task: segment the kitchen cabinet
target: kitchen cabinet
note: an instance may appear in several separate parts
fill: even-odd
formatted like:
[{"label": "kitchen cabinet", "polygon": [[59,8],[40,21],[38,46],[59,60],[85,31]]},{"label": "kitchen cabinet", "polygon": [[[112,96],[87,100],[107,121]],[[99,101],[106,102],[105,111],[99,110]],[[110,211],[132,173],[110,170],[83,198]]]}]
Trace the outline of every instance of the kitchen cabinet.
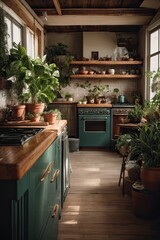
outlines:
[{"label": "kitchen cabinet", "polygon": [[71,102],[67,101],[65,102],[54,102],[49,104],[48,109],[53,109],[57,108],[62,114],[62,119],[66,119],[67,121],[68,133],[69,137],[77,137],[77,102]]},{"label": "kitchen cabinet", "polygon": [[[107,73],[105,74],[99,73],[93,74],[74,74],[69,77],[72,79],[117,79],[139,79],[141,78],[141,74],[142,61],[102,61],[94,60],[90,60],[88,61],[72,61],[71,64],[74,67],[80,68],[82,67],[86,67],[87,70],[101,69],[101,72],[105,71]],[[115,69],[115,74],[107,74],[108,70],[108,69],[113,68]]]},{"label": "kitchen cabinet", "polygon": [[58,220],[61,214],[61,154],[60,156],[61,148],[60,144],[61,140],[61,134],[44,152],[33,165],[27,173],[19,180],[0,180],[0,191],[1,193],[0,204],[1,224],[0,230],[1,232],[1,239],[10,240],[10,239],[15,240],[19,239],[22,240],[50,240],[57,239],[58,224]]}]

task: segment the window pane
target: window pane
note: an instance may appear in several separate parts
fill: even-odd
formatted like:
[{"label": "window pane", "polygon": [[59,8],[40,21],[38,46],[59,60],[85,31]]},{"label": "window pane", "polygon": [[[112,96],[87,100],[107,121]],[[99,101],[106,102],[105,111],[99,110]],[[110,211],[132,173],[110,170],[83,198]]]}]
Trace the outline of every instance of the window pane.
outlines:
[{"label": "window pane", "polygon": [[29,30],[27,30],[27,54],[30,56],[34,58],[34,34]]},{"label": "window pane", "polygon": [[158,51],[158,30],[156,31],[152,33],[151,32],[150,39],[150,54],[152,54]]},{"label": "window pane", "polygon": [[7,25],[7,29],[8,37],[7,37],[8,51],[12,46],[12,40],[11,35],[12,37],[11,24],[11,20],[6,17],[5,16],[5,21]]},{"label": "window pane", "polygon": [[158,67],[159,67],[158,64],[158,55],[151,57],[150,60],[150,71],[157,71]]},{"label": "window pane", "polygon": [[15,24],[13,22],[13,42],[18,43],[16,44],[21,43],[22,43],[21,34],[21,28]]}]

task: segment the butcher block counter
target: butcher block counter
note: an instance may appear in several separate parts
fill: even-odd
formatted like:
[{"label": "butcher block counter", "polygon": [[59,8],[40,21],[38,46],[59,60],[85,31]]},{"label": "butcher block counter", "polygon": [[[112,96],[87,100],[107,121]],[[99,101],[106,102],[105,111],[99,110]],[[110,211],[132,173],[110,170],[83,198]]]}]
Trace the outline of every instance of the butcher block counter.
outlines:
[{"label": "butcher block counter", "polygon": [[[22,145],[16,146],[0,146],[0,179],[11,180],[17,179],[21,179],[43,153],[57,137],[61,132],[64,127],[66,126],[67,122],[66,120],[61,120],[56,122],[56,124],[52,125],[45,125],[40,126],[40,124],[36,125],[29,125],[19,124],[15,123],[10,124],[10,123],[4,125],[4,127],[14,128],[27,127],[25,128],[34,127],[44,128],[44,130],[36,135],[31,139]],[[1,127],[3,127],[2,124]]]},{"label": "butcher block counter", "polygon": [[82,107],[86,108],[90,107],[95,108],[102,108],[100,107],[104,108],[103,107],[107,108],[105,107],[110,108],[112,107],[112,104],[106,103],[102,103],[104,104],[77,104],[77,107]]}]

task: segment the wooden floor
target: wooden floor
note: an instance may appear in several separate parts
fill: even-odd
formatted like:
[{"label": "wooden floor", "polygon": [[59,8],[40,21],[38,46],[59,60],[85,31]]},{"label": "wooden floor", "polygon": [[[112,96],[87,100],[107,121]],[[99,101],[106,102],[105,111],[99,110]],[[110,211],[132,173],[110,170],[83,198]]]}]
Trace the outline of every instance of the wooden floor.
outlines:
[{"label": "wooden floor", "polygon": [[61,220],[59,222],[59,240],[143,240],[160,240],[160,219],[150,220],[146,220],[136,217],[133,212],[131,197],[127,195],[122,196],[121,187],[118,186],[118,180],[120,171],[121,157],[116,153],[104,151],[80,151],[78,152],[70,153],[72,165],[71,186],[63,207]]}]

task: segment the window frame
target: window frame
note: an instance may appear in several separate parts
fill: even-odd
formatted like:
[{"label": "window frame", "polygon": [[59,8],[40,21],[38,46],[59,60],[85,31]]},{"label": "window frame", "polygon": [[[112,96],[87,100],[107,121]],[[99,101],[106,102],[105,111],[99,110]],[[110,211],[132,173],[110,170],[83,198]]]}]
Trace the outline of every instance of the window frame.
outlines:
[{"label": "window frame", "polygon": [[[160,66],[160,22],[158,21],[156,22],[150,26],[148,28],[146,32],[146,50],[147,54],[146,59],[146,63],[145,72],[150,72],[152,70],[151,67],[151,58],[155,56],[158,56],[158,62],[157,64],[159,68]],[[152,34],[157,31],[158,29],[158,51],[151,53],[151,34]],[[151,100],[154,95],[154,94],[151,89],[152,80],[148,77],[146,77],[146,94],[145,92],[146,99]]]}]

